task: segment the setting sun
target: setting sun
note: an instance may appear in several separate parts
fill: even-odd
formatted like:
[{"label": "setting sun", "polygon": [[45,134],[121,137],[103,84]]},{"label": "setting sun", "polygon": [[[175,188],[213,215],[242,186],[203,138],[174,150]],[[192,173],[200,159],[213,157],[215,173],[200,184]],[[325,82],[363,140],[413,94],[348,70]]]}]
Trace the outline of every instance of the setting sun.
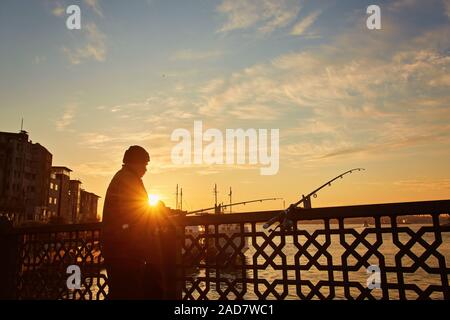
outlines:
[{"label": "setting sun", "polygon": [[157,195],[151,194],[147,197],[149,197],[149,205],[151,206],[155,206],[157,205],[159,201],[159,196]]}]

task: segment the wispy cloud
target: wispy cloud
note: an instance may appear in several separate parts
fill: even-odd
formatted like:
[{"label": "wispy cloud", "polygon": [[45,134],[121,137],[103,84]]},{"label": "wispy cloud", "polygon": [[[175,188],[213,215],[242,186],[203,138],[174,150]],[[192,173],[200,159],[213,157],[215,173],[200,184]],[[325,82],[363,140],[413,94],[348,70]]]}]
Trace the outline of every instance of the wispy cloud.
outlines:
[{"label": "wispy cloud", "polygon": [[[333,44],[282,55],[268,63],[258,64],[210,82],[200,89],[205,102],[198,110],[203,117],[219,115],[223,118],[229,116],[237,119],[270,120],[283,123],[282,136],[289,140],[284,151],[286,156],[297,163],[301,160],[327,161],[333,159],[366,158],[375,157],[388,151],[392,154],[406,152],[403,150],[450,142],[450,131],[445,121],[450,121],[450,113],[448,106],[450,80],[446,71],[450,66],[450,58],[443,48],[450,43],[444,35],[449,32],[448,28],[437,28],[400,41],[394,36],[386,37],[384,45],[397,41],[396,46],[380,58],[366,49],[377,47],[379,39],[375,37],[369,39],[360,31],[351,32],[345,39],[338,37]],[[292,125],[291,118],[302,120]],[[309,21],[316,19],[318,12]],[[358,44],[363,38],[363,45]]]},{"label": "wispy cloud", "polygon": [[100,149],[108,146],[115,145],[120,145],[132,143],[144,143],[162,138],[160,134],[156,134],[148,131],[144,132],[138,131],[129,131],[125,132],[118,130],[113,130],[108,133],[92,132],[88,133],[84,133],[80,135],[80,143],[85,146],[91,148],[96,149]]},{"label": "wispy cloud", "polygon": [[300,35],[304,35],[305,33],[316,20],[321,13],[321,11],[316,11],[310,14],[302,20],[295,24],[291,31],[291,35],[300,36]]},{"label": "wispy cloud", "polygon": [[99,4],[99,0],[84,0],[84,1],[88,7],[90,7],[95,13],[101,17],[103,17],[103,13]]},{"label": "wispy cloud", "polygon": [[170,58],[170,60],[175,61],[191,61],[204,60],[217,58],[223,56],[223,52],[219,50],[205,51],[195,51],[191,49],[184,49],[186,50],[181,50],[173,54]]},{"label": "wispy cloud", "polygon": [[414,10],[420,12],[423,8],[425,4],[438,10],[442,10],[441,12],[450,18],[450,0],[429,0],[425,2],[420,0],[398,0],[394,1],[390,1],[388,5],[386,6],[388,10],[392,11],[396,13],[407,10]]},{"label": "wispy cloud", "polygon": [[404,180],[396,181],[394,184],[403,188],[406,188],[411,189],[416,191],[437,190],[441,190],[445,189],[446,190],[450,189],[450,179],[412,179],[408,180]]},{"label": "wispy cloud", "polygon": [[295,19],[301,8],[299,1],[289,0],[245,0],[239,1],[229,0],[225,0],[218,6],[217,11],[221,13],[226,17],[226,21],[219,30],[221,32],[227,32],[235,30],[251,28],[256,28],[263,33],[268,33],[272,32],[276,29],[286,26]]},{"label": "wispy cloud", "polygon": [[[52,2],[52,7],[51,12],[54,16],[61,17],[66,14],[66,8],[71,4],[69,3],[64,3],[58,0],[56,0]],[[98,15],[98,16],[103,17],[103,13],[100,4],[100,0],[84,0],[85,5]]]},{"label": "wispy cloud", "polygon": [[418,0],[397,0],[391,2],[388,7],[391,10],[404,10],[402,9],[413,7],[417,5],[418,4],[423,3],[422,1]]},{"label": "wispy cloud", "polygon": [[88,23],[81,28],[85,36],[85,40],[86,42],[84,46],[78,48],[74,48],[70,49],[66,47],[61,48],[67,56],[69,60],[72,64],[79,64],[86,60],[93,59],[101,62],[105,60],[107,51],[106,42],[105,43],[106,37],[97,27],[95,23]]},{"label": "wispy cloud", "polygon": [[34,57],[33,63],[37,65],[38,65],[46,61],[46,56],[40,56],[38,55]]},{"label": "wispy cloud", "polygon": [[51,11],[54,16],[60,17],[64,15],[66,10],[59,1],[55,1],[54,3],[54,7],[53,7],[52,11]]},{"label": "wispy cloud", "polygon": [[444,8],[445,8],[445,12],[448,18],[449,17],[450,19],[450,0],[443,0]]},{"label": "wispy cloud", "polygon": [[[440,134],[430,134],[425,136],[419,135],[412,135],[407,137],[403,139],[395,138],[387,140],[380,140],[376,143],[364,144],[359,146],[355,146],[346,148],[338,149],[317,158],[323,159],[327,159],[339,157],[344,156],[349,156],[357,154],[362,155],[380,155],[387,152],[391,153],[406,148],[416,146],[421,144],[425,145],[432,141],[435,142],[440,138]],[[450,139],[446,140],[450,141]]]},{"label": "wispy cloud", "polygon": [[241,120],[272,120],[272,121],[280,117],[281,112],[276,109],[266,105],[250,104],[245,104],[247,105],[238,106],[230,110],[229,109],[229,114]]},{"label": "wispy cloud", "polygon": [[72,104],[68,105],[67,105],[61,118],[56,121],[56,128],[58,131],[62,131],[66,129],[67,129],[68,126],[72,124],[75,114],[76,109],[76,105]]},{"label": "wispy cloud", "polygon": [[[325,44],[290,52],[264,62],[226,73],[198,84],[186,83],[184,88],[156,93],[142,101],[102,106],[99,110],[112,116],[122,128],[128,127],[130,132],[98,132],[82,136],[83,144],[91,149],[117,146],[117,150],[123,150],[124,146],[136,140],[151,146],[158,156],[160,170],[177,170],[169,158],[171,144],[167,142],[174,128],[191,128],[193,119],[202,119],[206,127],[226,128],[247,127],[250,119],[252,127],[279,127],[281,136],[281,150],[282,159],[287,167],[306,165],[313,166],[335,163],[386,158],[417,152],[424,148],[442,151],[441,145],[450,145],[450,112],[448,108],[450,82],[447,71],[450,67],[450,58],[446,49],[450,44],[448,26],[430,29],[405,37],[394,24],[386,33],[368,35],[366,30],[346,30],[346,36],[340,35]],[[296,35],[306,35],[322,11],[315,11],[298,22],[292,29]],[[186,50],[173,54],[172,59],[188,60],[205,59],[216,54]],[[267,21],[258,19],[245,26],[256,28],[266,25]],[[373,48],[382,48],[384,53],[381,57]],[[140,129],[149,135],[139,135]],[[213,168],[222,172],[226,168]],[[230,25],[227,30],[234,30]]]},{"label": "wispy cloud", "polygon": [[102,162],[96,161],[92,162],[86,162],[78,164],[72,167],[73,170],[79,174],[94,177],[110,177],[114,175],[118,168],[118,164],[110,161],[104,161]]}]

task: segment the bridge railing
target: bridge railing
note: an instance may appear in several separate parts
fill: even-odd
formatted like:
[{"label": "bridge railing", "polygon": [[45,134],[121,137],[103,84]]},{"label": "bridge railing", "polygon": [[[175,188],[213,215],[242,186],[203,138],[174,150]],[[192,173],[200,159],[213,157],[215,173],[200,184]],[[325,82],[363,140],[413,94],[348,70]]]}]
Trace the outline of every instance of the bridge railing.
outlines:
[{"label": "bridge railing", "polygon": [[[176,276],[178,297],[184,299],[402,299],[450,299],[449,283],[450,269],[450,200],[305,209],[298,209],[293,216],[294,223],[291,231],[276,230],[272,232],[263,229],[261,225],[280,212],[272,211],[173,218],[176,232],[171,235],[177,248]],[[15,228],[3,223],[0,227],[0,255],[4,258],[0,265],[0,298],[19,299],[106,299],[108,292],[108,280],[101,248],[101,223],[94,224]],[[69,276],[66,272],[68,265],[79,265],[82,277],[80,289],[68,289],[66,281]]]},{"label": "bridge railing", "polygon": [[184,245],[182,266],[183,299],[430,299],[450,299],[449,285],[450,265],[450,228],[448,216],[450,212],[450,201],[429,201],[421,202],[368,205],[307,209],[298,209],[294,216],[294,222],[292,231],[275,231],[269,234],[261,226],[278,212],[243,213],[230,215],[219,215],[188,218],[185,225],[201,226],[204,231],[197,241],[188,234]]},{"label": "bridge railing", "polygon": [[[0,275],[3,285],[0,289],[0,297],[8,299],[73,299],[94,300],[105,299],[107,295],[108,280],[101,251],[101,223],[97,223],[70,225],[57,225],[33,227],[25,227],[13,228],[4,223],[1,231],[0,254],[6,259],[2,261],[1,266],[4,270]],[[68,289],[67,280],[70,275],[67,269],[71,265],[79,266],[81,273],[81,289]]]}]

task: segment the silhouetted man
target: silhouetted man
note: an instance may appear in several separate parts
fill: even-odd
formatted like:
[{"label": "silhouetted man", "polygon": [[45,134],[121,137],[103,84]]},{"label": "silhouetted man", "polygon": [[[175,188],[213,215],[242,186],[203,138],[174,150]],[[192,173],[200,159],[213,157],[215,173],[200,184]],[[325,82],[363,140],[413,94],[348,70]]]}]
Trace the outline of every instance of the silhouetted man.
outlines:
[{"label": "silhouetted man", "polygon": [[[148,195],[141,179],[147,171],[146,167],[150,159],[149,155],[146,150],[138,146],[131,146],[124,154],[122,169],[115,174],[107,190],[103,213],[103,252],[107,268],[109,283],[109,291],[108,298],[113,299],[139,299],[148,298],[148,291],[160,291],[155,281],[151,284],[144,281],[146,273],[149,247],[148,234],[151,229],[150,212],[148,201]],[[153,284],[153,288],[148,287]]]}]

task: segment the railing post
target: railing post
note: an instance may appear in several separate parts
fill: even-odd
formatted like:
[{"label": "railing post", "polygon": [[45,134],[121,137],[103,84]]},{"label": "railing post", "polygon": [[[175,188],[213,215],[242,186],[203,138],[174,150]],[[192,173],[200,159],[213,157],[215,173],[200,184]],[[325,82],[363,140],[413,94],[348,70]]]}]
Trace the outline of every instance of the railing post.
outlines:
[{"label": "railing post", "polygon": [[161,235],[161,242],[162,240],[164,250],[163,255],[163,267],[164,269],[162,282],[164,292],[162,296],[163,300],[181,300],[182,296],[182,286],[180,280],[180,271],[179,266],[181,262],[181,251],[180,238],[181,240],[180,232],[181,228],[175,223],[174,225],[170,225]]},{"label": "railing post", "polygon": [[155,222],[149,230],[147,241],[146,250],[148,250],[147,264],[145,271],[143,282],[143,298],[151,300],[181,300],[182,292],[181,271],[179,267],[181,263],[182,247],[180,244],[180,239],[185,240],[179,234],[180,230],[185,231],[180,226],[178,218],[173,216],[163,216],[165,218]]},{"label": "railing post", "polygon": [[4,216],[0,216],[0,256],[2,261],[0,264],[0,300],[11,300],[16,298],[16,281],[17,271],[18,240],[17,235],[13,232],[14,230],[12,223]]}]

